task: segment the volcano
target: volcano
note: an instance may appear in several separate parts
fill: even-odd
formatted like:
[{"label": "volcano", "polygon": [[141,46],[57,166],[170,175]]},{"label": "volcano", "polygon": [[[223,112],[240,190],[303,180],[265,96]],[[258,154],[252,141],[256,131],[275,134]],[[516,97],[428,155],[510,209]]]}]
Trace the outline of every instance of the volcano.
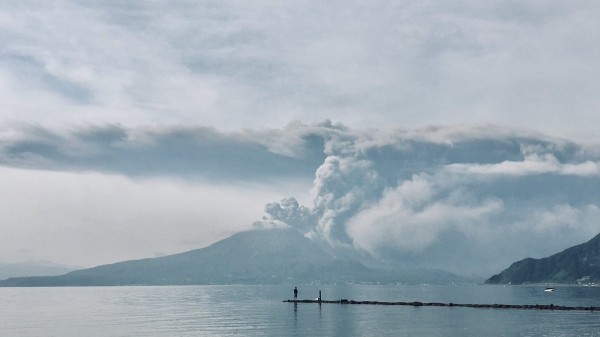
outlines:
[{"label": "volcano", "polygon": [[230,237],[203,248],[161,257],[126,261],[79,270],[56,276],[14,277],[0,282],[0,286],[107,286],[130,285],[190,285],[223,284],[354,283],[391,283],[414,284],[422,283],[441,284],[460,282],[460,278],[451,273],[440,270],[395,268],[380,268],[364,259],[360,261],[346,257],[338,257],[330,250],[304,236],[293,228],[269,228],[237,233]]}]

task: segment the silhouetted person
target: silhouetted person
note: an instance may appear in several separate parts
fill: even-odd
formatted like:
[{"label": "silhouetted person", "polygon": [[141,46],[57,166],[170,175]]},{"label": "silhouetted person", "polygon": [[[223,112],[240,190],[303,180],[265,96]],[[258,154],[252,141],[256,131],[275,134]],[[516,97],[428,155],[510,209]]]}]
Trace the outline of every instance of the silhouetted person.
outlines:
[{"label": "silhouetted person", "polygon": [[298,290],[296,286],[294,289],[294,300],[297,300]]}]

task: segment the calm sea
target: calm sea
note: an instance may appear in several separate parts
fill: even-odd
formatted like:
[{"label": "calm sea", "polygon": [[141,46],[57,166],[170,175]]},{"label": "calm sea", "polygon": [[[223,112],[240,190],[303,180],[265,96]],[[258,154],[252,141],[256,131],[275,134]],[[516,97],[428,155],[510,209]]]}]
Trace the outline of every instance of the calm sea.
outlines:
[{"label": "calm sea", "polygon": [[[0,336],[22,337],[35,336],[77,337],[147,336],[407,336],[600,336],[600,312],[462,308],[458,307],[416,307],[326,304],[294,304],[281,301],[293,297],[292,286],[179,286],[175,287],[89,287],[67,288],[0,288]],[[321,289],[323,299],[341,299],[391,301],[406,301],[501,304],[547,304],[577,306],[600,306],[600,287],[558,287],[554,293],[544,292],[541,286],[483,286],[477,285],[437,286],[342,285],[333,286],[298,285],[300,299],[315,299]]]}]

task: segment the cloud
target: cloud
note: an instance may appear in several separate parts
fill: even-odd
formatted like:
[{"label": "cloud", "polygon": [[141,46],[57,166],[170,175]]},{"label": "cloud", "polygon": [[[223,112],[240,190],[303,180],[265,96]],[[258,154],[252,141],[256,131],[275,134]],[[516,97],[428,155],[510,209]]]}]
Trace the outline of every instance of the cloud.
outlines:
[{"label": "cloud", "polygon": [[[81,171],[90,170],[134,176],[186,176],[206,179],[264,181],[287,177],[298,178],[310,178],[323,159],[322,148],[324,128],[308,127],[295,133],[278,131],[224,133],[211,128],[195,127],[150,127],[128,128],[116,125],[110,125],[69,130],[49,129],[41,127],[27,127],[8,130],[0,140],[0,164],[21,168]],[[291,131],[291,126],[285,130]]]},{"label": "cloud", "polygon": [[[404,264],[448,269],[462,274],[479,274],[492,273],[514,261],[528,256],[541,257],[587,240],[600,229],[592,216],[600,198],[600,181],[595,171],[600,159],[596,146],[579,144],[526,131],[485,126],[481,127],[431,127],[420,129],[397,129],[375,130],[337,129],[325,138],[325,152],[327,156],[316,172],[312,193],[311,217],[316,218],[310,237],[325,242],[334,248],[354,247],[382,259],[398,261]],[[535,246],[534,242],[546,242]]]},{"label": "cloud", "polygon": [[573,163],[561,163],[554,154],[542,148],[539,151],[533,150],[522,149],[523,161],[505,161],[495,164],[485,164],[481,165],[475,164],[453,164],[449,165],[449,169],[455,171],[465,171],[476,174],[491,174],[521,176],[551,173],[561,175],[586,176],[595,176],[600,175],[600,162],[589,160]]},{"label": "cloud", "polygon": [[[600,161],[600,148],[596,145],[579,143],[526,130],[490,126],[432,126],[421,128],[356,129],[328,121],[310,125],[295,122],[279,129],[253,129],[222,131],[213,128],[175,126],[134,128],[116,125],[63,129],[34,126],[2,129],[0,136],[0,162],[6,171],[25,180],[38,179],[40,188],[31,193],[19,183],[11,183],[2,197],[9,201],[12,193],[39,198],[40,203],[24,200],[6,203],[7,211],[20,209],[23,214],[12,212],[12,224],[35,223],[71,224],[59,240],[90,240],[94,236],[107,240],[101,233],[78,227],[77,222],[106,229],[106,233],[129,233],[140,230],[162,238],[172,217],[186,230],[176,231],[192,238],[194,233],[208,233],[204,243],[221,238],[220,234],[253,228],[290,226],[335,251],[346,253],[352,250],[404,265],[447,269],[462,274],[486,276],[526,256],[542,257],[587,240],[600,230],[596,221],[600,197],[600,180],[597,172]],[[139,256],[148,247],[133,245],[130,250],[122,248],[122,256]],[[21,242],[34,233],[10,226]],[[67,192],[49,182],[54,175],[64,180]],[[131,219],[134,225],[118,228],[104,223],[123,223],[123,219]],[[179,217],[188,207],[198,211],[183,219]],[[192,247],[174,243],[167,252]],[[49,208],[38,209],[31,205],[49,203]],[[143,229],[143,223],[152,223],[156,230]],[[109,189],[104,192],[93,190],[94,185]],[[108,220],[100,210],[115,215]],[[47,193],[65,196],[52,199]],[[84,264],[88,262],[68,261],[72,264]],[[181,241],[183,236],[169,234]],[[157,214],[163,208],[166,215]]]},{"label": "cloud", "polygon": [[377,249],[384,247],[393,247],[401,250],[419,252],[432,245],[438,238],[441,232],[453,229],[463,232],[468,235],[472,232],[477,231],[477,226],[485,226],[489,221],[490,216],[503,210],[503,202],[491,198],[479,201],[467,196],[468,191],[461,190],[459,186],[440,186],[428,176],[415,176],[412,180],[404,182],[396,188],[386,190],[376,204],[360,211],[348,221],[347,229],[356,247],[366,250],[377,255]]},{"label": "cloud", "polygon": [[123,4],[112,1],[61,0],[43,4],[33,1],[1,4],[0,92],[3,103],[2,121],[19,121],[57,126],[67,123],[120,123],[131,126],[147,123],[193,123],[231,130],[243,127],[277,127],[297,118],[311,124],[325,117],[341,120],[353,127],[383,127],[399,123],[412,127],[435,123],[498,123],[542,129],[549,133],[585,138],[596,138],[599,74],[598,4],[587,1],[575,1],[566,6],[559,1],[544,2],[476,3],[470,1],[386,2],[376,1],[368,5],[338,0],[324,4],[307,1],[294,1],[274,4],[270,1],[184,2],[140,2]]},{"label": "cloud", "polygon": [[530,226],[531,230],[541,233],[552,233],[558,235],[562,235],[562,233],[575,230],[584,232],[590,235],[595,235],[598,228],[592,225],[600,214],[600,210],[598,205],[592,204],[578,208],[572,206],[567,204],[558,204],[546,209],[540,209],[533,212],[530,218]]},{"label": "cloud", "polygon": [[[361,247],[382,255],[420,251],[419,256],[409,256],[418,263],[452,263],[444,255],[468,259],[474,249],[489,249],[472,264],[488,266],[495,255],[501,263],[530,254],[538,256],[584,240],[590,231],[573,230],[559,238],[552,235],[549,217],[577,219],[584,228],[595,228],[591,216],[599,198],[600,148],[581,141],[598,141],[600,69],[599,3],[582,0],[537,2],[403,1],[362,3],[336,0],[325,3],[308,1],[142,2],[61,0],[45,1],[0,2],[0,166],[31,174],[66,173],[76,180],[90,173],[139,181],[168,179],[197,184],[220,184],[228,187],[285,185],[285,191],[268,200],[279,200],[280,211],[267,213],[267,221],[289,223],[332,245]],[[349,229],[367,231],[357,218],[400,234],[412,227],[416,241],[395,245],[380,234],[361,235]],[[491,249],[491,236],[513,245],[509,255]],[[412,219],[404,228],[396,228],[394,219],[406,216]],[[295,194],[312,185],[312,200]],[[416,210],[408,201],[419,196],[424,204]],[[388,199],[403,203],[399,211],[383,202]],[[529,247],[527,241],[547,242],[547,247]],[[295,195],[300,204],[289,201],[281,202],[283,196]],[[460,227],[458,222],[484,225]],[[324,117],[345,123],[321,122]],[[455,220],[442,222],[440,214]],[[450,194],[459,189],[462,198]],[[410,186],[412,195],[401,192]]]}]

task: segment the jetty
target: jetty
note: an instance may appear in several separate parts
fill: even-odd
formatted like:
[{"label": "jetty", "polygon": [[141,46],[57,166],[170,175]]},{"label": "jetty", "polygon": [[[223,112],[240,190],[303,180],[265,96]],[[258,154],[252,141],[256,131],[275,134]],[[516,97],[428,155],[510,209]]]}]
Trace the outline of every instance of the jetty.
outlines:
[{"label": "jetty", "polygon": [[349,305],[374,305],[397,306],[428,307],[462,307],[488,309],[511,309],[534,310],[549,310],[572,311],[600,311],[600,306],[563,306],[550,304],[548,305],[541,305],[537,304],[533,305],[520,305],[498,304],[465,304],[455,303],[425,302],[414,301],[412,302],[398,302],[376,301],[357,301],[345,299],[335,300],[323,300],[319,299],[311,300],[289,300],[289,299],[282,302],[295,303],[334,304]]}]

